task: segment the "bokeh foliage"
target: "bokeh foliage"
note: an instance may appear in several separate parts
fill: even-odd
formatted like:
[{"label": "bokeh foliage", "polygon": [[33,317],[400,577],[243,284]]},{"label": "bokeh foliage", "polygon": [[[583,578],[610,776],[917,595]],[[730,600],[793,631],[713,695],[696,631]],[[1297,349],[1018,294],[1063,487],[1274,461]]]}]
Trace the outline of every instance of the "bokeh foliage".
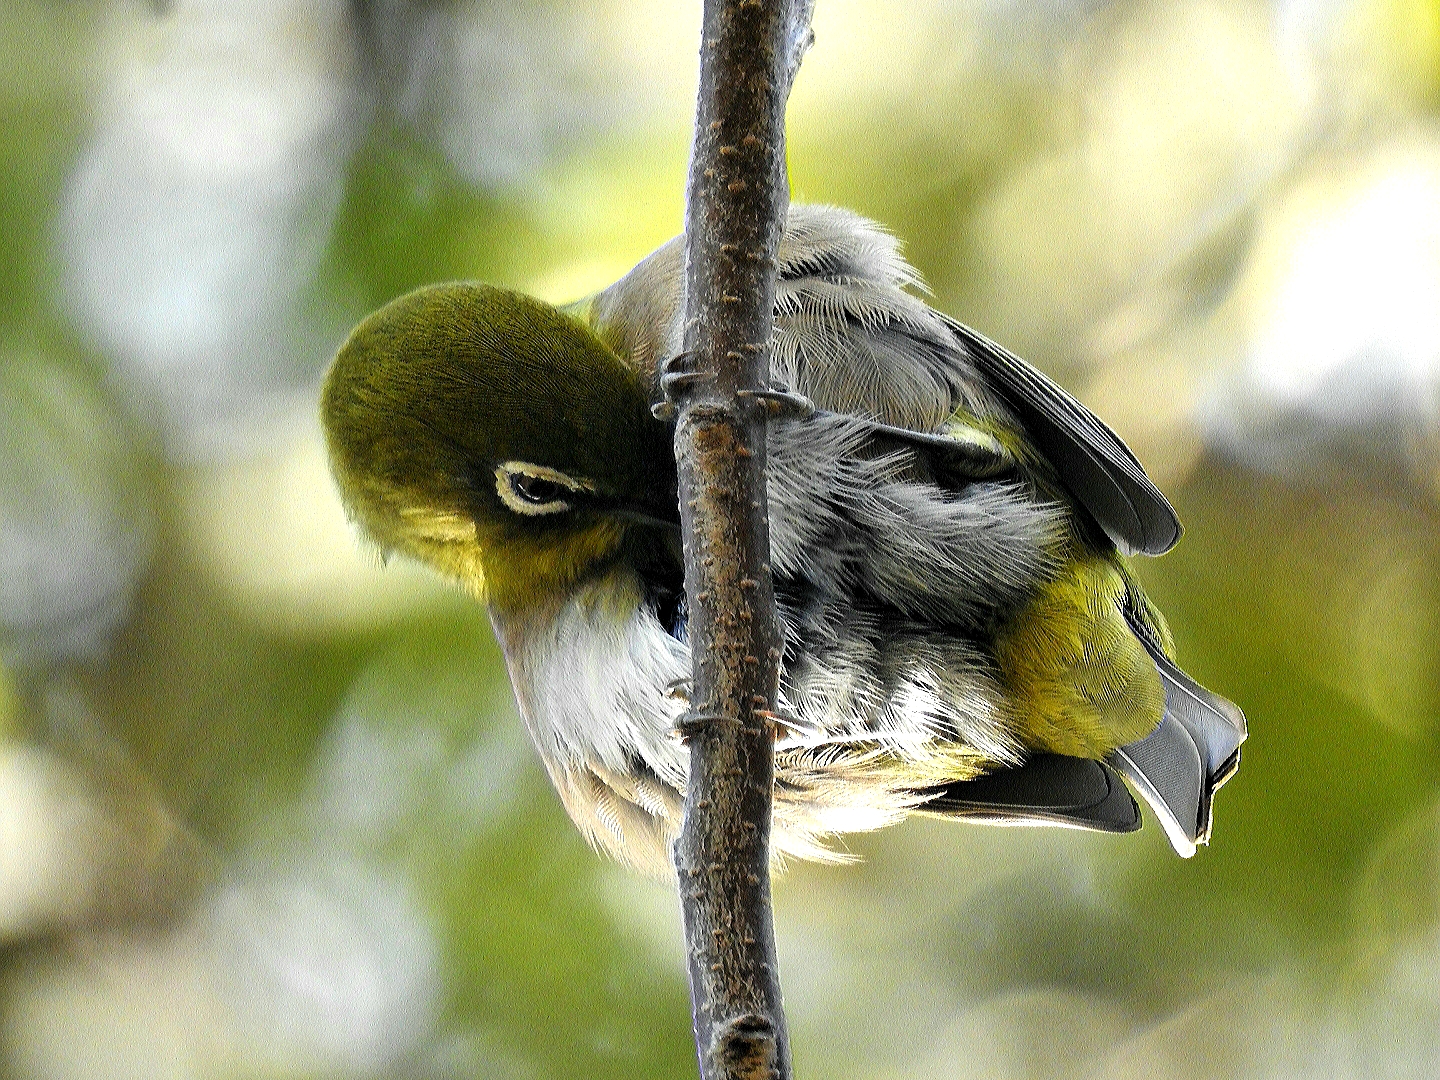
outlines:
[{"label": "bokeh foliage", "polygon": [[[348,532],[329,485],[313,412],[319,377],[344,330],[374,305],[433,280],[477,277],[569,301],[611,281],[680,226],[699,5],[568,0],[238,4],[15,0],[0,11],[0,1054],[10,1076],[671,1077],[693,1068],[677,911],[669,885],[634,880],[585,849],[529,751],[483,611],[413,568],[380,565]],[[1431,0],[1141,0],[885,4],[819,0],[816,39],[792,100],[789,155],[796,199],[848,204],[895,229],[943,308],[1035,359],[1115,424],[1173,499],[1188,530],[1178,550],[1137,568],[1173,627],[1186,668],[1245,707],[1252,731],[1241,773],[1219,796],[1214,847],[1182,863],[1153,827],[1130,839],[917,822],[852,841],[853,866],[791,866],[777,886],[778,928],[798,1074],[817,1077],[1433,1075],[1440,1065],[1440,324],[1440,5]]]}]

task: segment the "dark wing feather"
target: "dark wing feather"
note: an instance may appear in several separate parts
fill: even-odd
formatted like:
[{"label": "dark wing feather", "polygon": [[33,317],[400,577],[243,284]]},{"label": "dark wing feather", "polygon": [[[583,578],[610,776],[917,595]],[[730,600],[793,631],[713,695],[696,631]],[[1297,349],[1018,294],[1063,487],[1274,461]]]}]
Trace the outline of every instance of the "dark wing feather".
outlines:
[{"label": "dark wing feather", "polygon": [[1001,769],[972,780],[952,783],[920,808],[921,813],[999,824],[1058,824],[1105,832],[1130,832],[1140,828],[1141,820],[1137,804],[1115,772],[1099,761],[1039,753],[1018,766]]},{"label": "dark wing feather", "polygon": [[1181,526],[1173,507],[1150,480],[1126,444],[1089,410],[1033,366],[961,323],[947,319],[948,325],[961,342],[977,372],[1025,426],[1033,442],[1055,466],[1064,484],[1124,552],[1159,555],[1173,547],[1181,535]]}]

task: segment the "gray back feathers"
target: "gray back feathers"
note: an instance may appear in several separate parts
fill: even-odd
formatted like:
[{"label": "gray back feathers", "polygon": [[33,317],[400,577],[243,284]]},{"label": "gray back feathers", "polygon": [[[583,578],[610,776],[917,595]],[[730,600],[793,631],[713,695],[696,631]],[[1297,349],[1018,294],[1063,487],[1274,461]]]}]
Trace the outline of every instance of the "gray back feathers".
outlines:
[{"label": "gray back feathers", "polygon": [[[984,390],[941,315],[905,289],[924,287],[917,272],[901,257],[897,240],[854,213],[835,207],[792,205],[779,252],[775,332],[771,364],[773,380],[809,397],[822,409],[851,414],[921,431],[935,431],[963,404],[983,416],[1003,406]],[[603,339],[653,379],[658,363],[682,351],[683,275],[683,235],[660,247],[618,282],[588,301],[589,319]]]},{"label": "gray back feathers", "polygon": [[[939,432],[959,409],[975,420],[1020,428],[1050,462],[1068,491],[1125,552],[1162,553],[1179,539],[1177,516],[1125,445],[1103,422],[1038,370],[976,332],[940,314],[906,290],[923,287],[918,274],[904,261],[895,238],[853,212],[825,206],[792,206],[780,249],[771,378],[814,401],[819,408],[919,432]],[[651,379],[657,397],[656,365],[682,350],[683,237],[676,237],[635,267],[627,276],[588,302],[589,319],[603,338]]]}]

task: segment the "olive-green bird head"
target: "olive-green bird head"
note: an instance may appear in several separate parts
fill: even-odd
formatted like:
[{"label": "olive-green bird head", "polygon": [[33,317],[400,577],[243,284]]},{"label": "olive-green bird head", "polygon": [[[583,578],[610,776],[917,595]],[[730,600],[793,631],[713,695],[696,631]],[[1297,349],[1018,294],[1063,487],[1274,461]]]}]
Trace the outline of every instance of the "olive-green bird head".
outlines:
[{"label": "olive-green bird head", "polygon": [[652,417],[641,379],[583,324],[548,305],[516,292],[470,283],[430,286],[394,301],[361,322],[339,352],[325,382],[321,407],[333,470],[347,511],[382,549],[414,556],[457,578],[478,597],[503,606],[522,605],[567,585],[617,552],[629,525],[678,522],[670,430]]}]

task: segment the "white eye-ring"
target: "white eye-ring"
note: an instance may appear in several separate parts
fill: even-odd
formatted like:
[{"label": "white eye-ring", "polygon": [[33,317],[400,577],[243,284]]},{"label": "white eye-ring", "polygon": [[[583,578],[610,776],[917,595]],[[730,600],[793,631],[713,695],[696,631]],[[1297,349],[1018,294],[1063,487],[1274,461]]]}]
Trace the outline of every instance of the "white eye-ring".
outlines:
[{"label": "white eye-ring", "polygon": [[507,461],[498,465],[495,470],[497,495],[508,508],[517,513],[528,516],[539,516],[564,512],[572,508],[565,496],[580,492],[594,492],[593,485],[548,467],[520,461]]}]

